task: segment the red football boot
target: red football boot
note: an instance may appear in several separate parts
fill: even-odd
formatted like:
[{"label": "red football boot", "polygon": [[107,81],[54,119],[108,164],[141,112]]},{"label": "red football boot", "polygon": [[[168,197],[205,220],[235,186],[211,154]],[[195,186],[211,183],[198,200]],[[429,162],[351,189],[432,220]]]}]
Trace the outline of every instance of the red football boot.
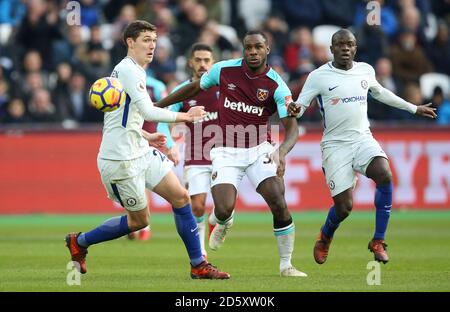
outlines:
[{"label": "red football boot", "polygon": [[372,252],[374,253],[374,259],[379,262],[383,262],[385,265],[389,260],[389,258],[386,252],[387,244],[385,244],[384,240],[379,240],[373,239],[369,242],[368,247],[368,249]]},{"label": "red football boot", "polygon": [[191,267],[191,278],[194,279],[228,279],[231,277],[228,273],[220,271],[214,266],[209,263],[205,261],[204,261],[195,267]]},{"label": "red football boot", "polygon": [[86,248],[79,246],[77,242],[77,239],[81,232],[79,233],[71,233],[67,235],[65,239],[66,243],[71,255],[71,260],[77,262],[79,265],[79,269],[80,273],[85,274],[87,271],[86,260],[86,256],[88,252]]}]

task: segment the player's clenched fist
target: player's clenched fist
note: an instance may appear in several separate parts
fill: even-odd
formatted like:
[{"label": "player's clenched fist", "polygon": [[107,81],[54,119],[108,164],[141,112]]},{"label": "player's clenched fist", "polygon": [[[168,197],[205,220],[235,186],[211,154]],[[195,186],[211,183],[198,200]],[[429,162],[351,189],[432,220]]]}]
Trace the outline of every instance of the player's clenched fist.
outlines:
[{"label": "player's clenched fist", "polygon": [[295,117],[300,113],[301,109],[301,105],[294,102],[291,102],[288,106],[288,112],[289,116],[291,116]]}]

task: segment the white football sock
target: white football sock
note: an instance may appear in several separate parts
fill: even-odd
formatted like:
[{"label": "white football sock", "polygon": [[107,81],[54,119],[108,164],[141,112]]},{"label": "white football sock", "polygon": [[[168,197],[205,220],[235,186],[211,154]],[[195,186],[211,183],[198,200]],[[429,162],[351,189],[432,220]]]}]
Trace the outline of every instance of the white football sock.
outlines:
[{"label": "white football sock", "polygon": [[205,247],[205,228],[206,228],[205,224],[205,220],[204,216],[200,217],[196,217],[197,227],[198,225],[198,231],[201,248],[202,253],[203,255],[207,255],[207,253]]},{"label": "white football sock", "polygon": [[295,233],[295,229],[288,234],[276,236],[279,253],[280,259],[280,271],[283,271],[288,268],[292,266],[291,261],[292,254],[294,249]]}]

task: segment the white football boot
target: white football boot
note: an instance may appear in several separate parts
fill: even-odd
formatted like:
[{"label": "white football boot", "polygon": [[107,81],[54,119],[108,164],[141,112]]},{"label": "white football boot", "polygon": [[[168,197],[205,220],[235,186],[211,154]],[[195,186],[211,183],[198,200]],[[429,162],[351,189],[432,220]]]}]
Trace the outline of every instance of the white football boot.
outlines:
[{"label": "white football boot", "polygon": [[212,250],[216,250],[220,248],[223,244],[227,233],[232,226],[233,224],[233,219],[224,224],[221,224],[217,223],[211,233],[209,240],[209,246]]}]

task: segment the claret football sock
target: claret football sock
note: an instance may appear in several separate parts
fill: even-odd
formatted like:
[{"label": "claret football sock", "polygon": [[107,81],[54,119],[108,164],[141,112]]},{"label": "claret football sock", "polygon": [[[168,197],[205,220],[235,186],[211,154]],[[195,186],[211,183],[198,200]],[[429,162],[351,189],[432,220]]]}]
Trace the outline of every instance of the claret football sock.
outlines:
[{"label": "claret football sock", "polygon": [[188,202],[184,207],[180,208],[173,208],[175,222],[178,234],[179,234],[183,241],[187,250],[190,259],[191,265],[195,267],[199,264],[204,261],[204,257],[202,255],[201,248],[198,231],[198,226],[192,213],[191,206]]},{"label": "claret football sock", "polygon": [[339,226],[340,222],[344,219],[341,219],[336,213],[335,208],[336,207],[332,206],[329,211],[326,221],[322,228],[322,232],[323,232],[327,238],[332,238],[334,234],[334,233]]},{"label": "claret football sock", "polygon": [[91,245],[94,244],[115,239],[130,233],[131,232],[128,226],[127,219],[127,215],[124,216],[114,217],[107,220],[100,226],[88,232],[79,235],[77,241],[80,246],[86,248]]},{"label": "claret football sock", "polygon": [[376,225],[375,230],[374,239],[380,240],[384,240],[392,206],[392,195],[393,187],[392,183],[382,185],[377,185],[375,195],[376,219]]}]

